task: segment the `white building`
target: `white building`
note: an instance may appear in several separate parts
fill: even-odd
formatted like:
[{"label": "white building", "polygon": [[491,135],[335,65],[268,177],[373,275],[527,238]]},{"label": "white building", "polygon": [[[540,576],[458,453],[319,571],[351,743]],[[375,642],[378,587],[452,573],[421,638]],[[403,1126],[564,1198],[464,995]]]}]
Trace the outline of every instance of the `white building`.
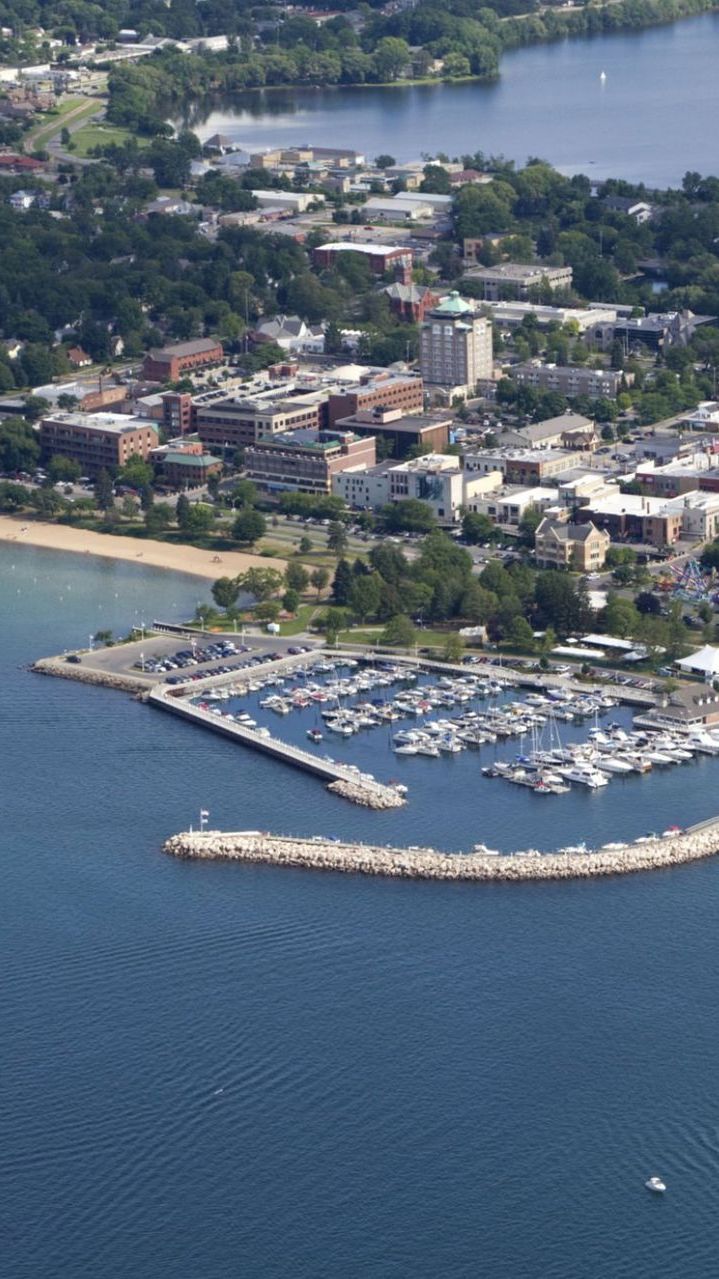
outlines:
[{"label": "white building", "polygon": [[501,483],[502,476],[497,474],[493,477],[469,476],[462,470],[459,458],[442,454],[429,454],[401,463],[386,462],[363,470],[347,470],[334,476],[332,482],[332,494],[342,497],[351,507],[362,509],[377,509],[389,502],[416,499],[428,504],[439,521],[446,523],[455,523],[481,492]]},{"label": "white building", "polygon": [[529,509],[536,508],[543,512],[549,509],[560,511],[565,509],[556,489],[542,486],[529,487],[531,488],[497,487],[493,491],[470,497],[466,508],[473,513],[485,515],[499,526],[507,528],[516,528]]},{"label": "white building", "polygon": [[429,203],[406,199],[373,197],[362,206],[362,214],[370,220],[380,219],[394,222],[409,221],[431,220],[434,215],[433,207]]},{"label": "white building", "polygon": [[719,427],[719,402],[715,401],[705,401],[700,403],[694,411],[687,419],[689,425],[692,430],[708,429]]},{"label": "white building", "polygon": [[314,203],[322,204],[326,201],[323,194],[304,192],[291,192],[280,190],[268,190],[256,189],[251,191],[261,208],[276,208],[295,213],[305,212]]}]

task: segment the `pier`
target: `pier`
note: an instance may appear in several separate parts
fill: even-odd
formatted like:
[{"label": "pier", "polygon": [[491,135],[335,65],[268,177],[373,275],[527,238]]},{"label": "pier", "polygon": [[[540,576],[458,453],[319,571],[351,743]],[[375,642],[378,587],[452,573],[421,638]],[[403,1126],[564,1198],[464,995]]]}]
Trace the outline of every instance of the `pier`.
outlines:
[{"label": "pier", "polygon": [[226,832],[213,831],[180,833],[169,838],[162,851],[179,859],[232,861],[395,878],[475,882],[516,882],[577,879],[612,876],[673,867],[716,855],[719,850],[719,818],[714,818],[681,832],[639,839],[632,843],[611,845],[595,850],[540,853],[533,849],[500,855],[482,851],[466,854],[437,851],[431,848],[392,848],[366,844],[337,842],[318,837],[311,838],[274,835],[258,831]]},{"label": "pier", "polygon": [[404,795],[394,787],[382,784],[352,768],[320,757],[310,752],[272,736],[268,730],[258,730],[224,718],[189,702],[181,697],[178,690],[159,685],[152,689],[148,698],[150,704],[211,730],[281,761],[311,773],[325,781],[334,793],[361,805],[376,809],[398,808],[405,802]]}]

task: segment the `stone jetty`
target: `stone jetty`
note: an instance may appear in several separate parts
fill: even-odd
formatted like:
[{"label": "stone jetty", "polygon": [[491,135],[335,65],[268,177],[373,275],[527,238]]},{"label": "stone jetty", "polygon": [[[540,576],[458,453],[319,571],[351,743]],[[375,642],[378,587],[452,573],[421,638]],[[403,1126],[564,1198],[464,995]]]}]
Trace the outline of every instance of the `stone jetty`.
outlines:
[{"label": "stone jetty", "polygon": [[72,680],[83,683],[135,694],[148,693],[148,681],[125,674],[85,667],[80,664],[68,663],[64,657],[53,657],[35,660],[30,667],[31,672]]},{"label": "stone jetty", "polygon": [[677,866],[719,853],[719,818],[684,831],[594,850],[539,853],[534,850],[499,855],[481,851],[468,854],[441,852],[431,848],[392,848],[367,844],[335,842],[320,837],[308,838],[275,835],[257,831],[224,832],[214,831],[181,833],[169,838],[162,851],[181,859],[214,859],[399,878],[485,882],[574,879],[625,874]]}]

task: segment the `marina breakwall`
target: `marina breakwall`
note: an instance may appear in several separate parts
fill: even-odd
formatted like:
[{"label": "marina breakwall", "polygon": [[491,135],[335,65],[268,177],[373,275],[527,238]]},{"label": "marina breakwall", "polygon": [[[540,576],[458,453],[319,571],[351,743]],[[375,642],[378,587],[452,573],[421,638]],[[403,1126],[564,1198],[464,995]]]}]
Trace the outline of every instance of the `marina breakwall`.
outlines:
[{"label": "marina breakwall", "polygon": [[33,672],[135,694],[147,694],[149,690],[147,681],[136,678],[128,674],[121,674],[85,667],[80,664],[69,663],[63,658],[54,657],[36,660],[29,668]]},{"label": "marina breakwall", "polygon": [[230,832],[187,832],[174,835],[164,843],[163,852],[180,859],[240,861],[306,869],[401,878],[474,882],[506,882],[578,879],[619,875],[675,867],[719,853],[719,818],[674,835],[641,840],[618,847],[582,852],[558,852],[541,854],[530,851],[496,855],[478,852],[468,854],[441,852],[431,848],[393,848],[312,838],[281,836],[258,831]]}]

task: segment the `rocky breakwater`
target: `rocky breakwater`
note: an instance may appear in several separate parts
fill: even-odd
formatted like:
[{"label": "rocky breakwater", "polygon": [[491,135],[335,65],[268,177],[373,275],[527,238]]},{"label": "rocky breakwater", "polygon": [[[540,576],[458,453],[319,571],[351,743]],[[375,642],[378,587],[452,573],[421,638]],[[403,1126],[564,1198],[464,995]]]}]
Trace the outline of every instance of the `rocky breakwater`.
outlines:
[{"label": "rocky breakwater", "polygon": [[331,792],[359,805],[378,810],[382,810],[400,807],[407,801],[403,792],[392,786],[342,779],[329,783],[327,789]]},{"label": "rocky breakwater", "polygon": [[440,852],[431,848],[392,848],[354,843],[333,842],[319,837],[310,839],[279,836],[257,831],[182,833],[169,838],[163,848],[167,854],[183,859],[216,859],[404,878],[490,882],[572,879],[624,874],[673,867],[714,855],[719,851],[719,819],[688,831],[642,839],[630,844],[616,844],[593,851],[564,851],[542,854],[533,850],[504,854],[476,851],[469,854]]},{"label": "rocky breakwater", "polygon": [[80,664],[68,663],[64,658],[52,657],[38,660],[31,664],[30,670],[36,673],[58,677],[130,693],[147,693],[148,689],[147,681],[127,674],[121,674],[85,667]]}]

